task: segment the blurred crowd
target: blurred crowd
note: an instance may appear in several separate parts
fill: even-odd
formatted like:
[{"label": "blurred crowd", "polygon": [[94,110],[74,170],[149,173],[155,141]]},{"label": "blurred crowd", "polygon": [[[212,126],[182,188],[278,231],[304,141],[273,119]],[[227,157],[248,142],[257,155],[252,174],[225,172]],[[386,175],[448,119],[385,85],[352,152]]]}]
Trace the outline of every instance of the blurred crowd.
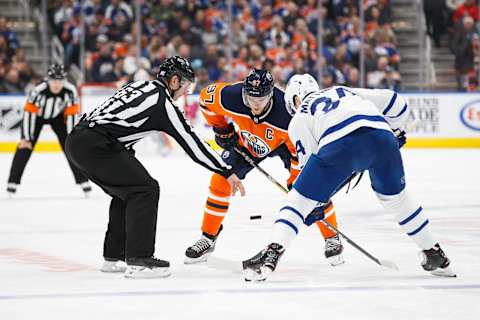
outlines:
[{"label": "blurred crowd", "polygon": [[[86,51],[85,64],[88,82],[121,82],[152,77],[158,64],[168,56],[176,54],[189,58],[197,72],[197,91],[208,83],[218,81],[235,81],[243,78],[252,67],[270,69],[279,85],[284,84],[292,74],[308,72],[316,78],[321,65],[323,86],[340,84],[359,86],[359,54],[362,44],[365,49],[366,87],[400,89],[401,81],[398,69],[400,57],[396,49],[396,40],[391,24],[391,0],[364,0],[366,24],[363,45],[361,40],[358,1],[350,0],[324,0],[322,9],[318,13],[317,0],[296,1],[274,0],[233,0],[231,30],[228,29],[227,16],[228,9],[225,1],[187,0],[139,0],[141,16],[141,31],[137,30],[135,19],[136,5],[134,1],[109,0],[84,0],[82,8],[76,0],[51,1],[50,14],[51,25],[65,46],[65,65],[79,64],[80,44],[80,16],[83,9],[86,27]],[[319,15],[323,18],[323,51],[319,58],[317,38]],[[141,59],[137,59],[136,41],[140,33]]]},{"label": "blurred crowd", "polygon": [[480,54],[480,43],[479,36],[480,32],[479,11],[479,4],[477,0],[424,0],[424,7],[427,24],[427,32],[432,38],[436,47],[448,46],[455,57],[454,66],[458,91],[478,91],[479,87],[479,81],[478,83],[480,62],[479,58]]},{"label": "blurred crowd", "polygon": [[39,79],[31,67],[27,62],[25,50],[21,47],[16,33],[11,30],[9,21],[4,17],[0,16],[0,93],[15,94],[23,94],[26,88],[30,87],[35,82]]}]

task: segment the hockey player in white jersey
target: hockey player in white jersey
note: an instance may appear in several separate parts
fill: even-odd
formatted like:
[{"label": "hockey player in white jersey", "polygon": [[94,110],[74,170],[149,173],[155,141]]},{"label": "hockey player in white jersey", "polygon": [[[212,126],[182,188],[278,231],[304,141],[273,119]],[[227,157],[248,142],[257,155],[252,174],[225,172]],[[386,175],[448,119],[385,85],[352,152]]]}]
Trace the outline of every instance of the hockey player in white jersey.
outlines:
[{"label": "hockey player in white jersey", "polygon": [[286,106],[296,113],[289,126],[288,133],[296,148],[302,170],[287,198],[286,202],[279,212],[271,233],[270,244],[254,257],[243,262],[245,280],[261,281],[266,279],[275,269],[279,260],[306,221],[312,218],[309,214],[320,203],[325,203],[335,193],[339,186],[355,172],[368,171],[373,189],[381,203],[387,210],[392,212],[401,228],[416,244],[421,249],[423,269],[435,275],[446,276],[455,276],[450,267],[450,262],[429,230],[429,221],[422,208],[409,194],[405,187],[405,179],[400,147],[406,142],[405,133],[401,128],[405,123],[408,116],[408,107],[405,98],[390,90],[348,88],[341,86],[320,90],[315,80],[308,74],[293,76],[288,82],[285,93]]}]

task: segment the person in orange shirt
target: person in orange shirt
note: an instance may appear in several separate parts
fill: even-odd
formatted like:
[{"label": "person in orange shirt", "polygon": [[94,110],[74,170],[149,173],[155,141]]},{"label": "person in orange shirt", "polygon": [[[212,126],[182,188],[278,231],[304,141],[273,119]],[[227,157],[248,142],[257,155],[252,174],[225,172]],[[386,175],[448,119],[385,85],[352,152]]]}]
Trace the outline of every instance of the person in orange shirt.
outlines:
[{"label": "person in orange shirt", "polygon": [[[43,126],[49,124],[57,137],[63,150],[67,135],[72,129],[76,123],[80,109],[78,93],[74,85],[66,80],[66,75],[63,65],[57,64],[52,64],[49,68],[47,74],[47,78],[35,87],[30,93],[24,108],[24,114],[21,129],[21,140],[18,145],[13,159],[7,186],[7,194],[11,196],[17,192],[17,188],[20,183],[24,170],[35,146]],[[91,187],[87,179],[76,166],[69,162],[70,167],[73,173],[76,182],[81,188],[87,197],[91,191]]]},{"label": "person in orange shirt", "polygon": [[[268,157],[279,156],[290,173],[287,183],[289,190],[299,173],[298,162],[295,149],[288,136],[288,126],[292,117],[285,106],[284,97],[284,92],[275,86],[273,77],[269,71],[254,68],[242,82],[232,83],[213,83],[200,91],[200,109],[215,133],[215,141],[223,148],[222,157],[226,163],[231,165],[235,174],[242,180],[253,168],[234,148],[238,148],[247,153],[257,164]],[[212,175],[210,185],[210,193],[206,201],[200,239],[186,250],[185,264],[191,264],[206,261],[214,249],[217,238],[222,229],[222,222],[228,211],[231,189],[226,179],[217,173]],[[342,251],[343,247],[337,234],[326,227],[319,221],[317,225],[326,241],[325,248],[325,254],[331,265],[337,265],[343,263]],[[332,203],[329,201],[322,209],[328,222],[336,227],[336,217]]]}]

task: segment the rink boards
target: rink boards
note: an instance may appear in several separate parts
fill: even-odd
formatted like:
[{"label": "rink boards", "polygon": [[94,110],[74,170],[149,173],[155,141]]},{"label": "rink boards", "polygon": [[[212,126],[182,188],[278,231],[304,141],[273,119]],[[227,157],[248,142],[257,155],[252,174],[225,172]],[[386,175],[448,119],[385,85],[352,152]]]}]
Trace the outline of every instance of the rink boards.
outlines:
[{"label": "rink boards", "polygon": [[[409,122],[414,124],[408,128],[408,138],[407,147],[422,148],[480,148],[480,93],[404,93],[408,101],[410,108]],[[20,137],[20,127],[25,99],[25,95],[0,95],[0,152],[13,152]],[[211,139],[211,135],[196,105],[198,101],[198,95],[193,95],[188,97],[187,103],[181,100],[180,105],[189,105],[189,118],[195,127],[207,140]],[[49,152],[59,151],[60,147],[50,127],[46,126],[43,130],[36,147],[36,151]],[[101,104],[109,96],[100,94],[91,95],[85,94],[81,98],[82,112],[87,112]]]}]

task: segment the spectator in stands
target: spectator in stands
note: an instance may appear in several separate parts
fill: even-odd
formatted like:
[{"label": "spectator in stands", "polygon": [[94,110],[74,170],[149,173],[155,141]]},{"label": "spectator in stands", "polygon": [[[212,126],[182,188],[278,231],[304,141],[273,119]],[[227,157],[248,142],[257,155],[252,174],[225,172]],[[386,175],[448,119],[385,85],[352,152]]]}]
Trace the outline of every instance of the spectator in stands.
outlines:
[{"label": "spectator in stands", "polygon": [[0,81],[0,92],[2,93],[15,94],[20,94],[24,93],[23,87],[24,89],[25,85],[25,84],[21,82],[20,76],[18,71],[14,68],[10,68],[7,72],[3,80],[4,81]]},{"label": "spectator in stands", "polygon": [[[223,1],[208,1],[186,0],[182,1],[164,0],[149,1],[139,0],[142,20],[141,47],[140,55],[149,59],[152,69],[162,62],[166,55],[180,54],[188,56],[206,70],[210,81],[221,79],[236,80],[243,78],[245,73],[253,67],[268,65],[278,82],[285,82],[295,67],[316,75],[318,71],[317,62],[320,58],[327,75],[321,81],[333,84],[358,83],[359,56],[360,48],[365,47],[367,54],[367,71],[376,72],[379,60],[388,57],[387,65],[392,71],[383,70],[385,83],[379,80],[378,86],[387,85],[398,75],[397,69],[400,60],[392,27],[391,0],[366,0],[367,31],[363,44],[360,39],[358,7],[358,0],[345,0],[325,1],[319,14],[316,0],[294,1],[259,1],[237,0],[233,2],[232,30],[228,30],[225,18],[227,7]],[[118,71],[129,62],[128,54],[130,47],[135,46],[137,35],[136,25],[132,23],[136,15],[132,8],[134,0],[84,0],[83,5],[87,26],[87,78],[105,81],[110,78],[116,81],[123,76]],[[74,45],[75,24],[74,11],[78,11],[71,0],[60,2],[62,18],[57,21],[64,21],[68,31],[64,40],[66,52]],[[322,56],[317,55],[317,24],[320,13],[324,24]],[[115,49],[109,58],[104,55],[104,45],[99,39],[105,34],[109,36],[110,46]],[[230,62],[225,59],[231,51],[233,57]],[[227,44],[231,50],[225,50]]]},{"label": "spectator in stands", "polygon": [[7,61],[9,62],[11,57],[14,53],[14,50],[8,46],[8,42],[6,38],[2,35],[0,35],[0,57],[2,57]]},{"label": "spectator in stands", "polygon": [[78,64],[79,58],[81,29],[81,10],[78,6],[73,9],[71,18],[63,24],[63,31],[61,37],[62,41],[65,45],[65,49],[64,64],[68,67],[72,63]]},{"label": "spectator in stands", "polygon": [[360,87],[360,74],[358,69],[354,67],[349,67],[347,71],[346,78],[346,85],[350,87]]},{"label": "spectator in stands", "polygon": [[424,0],[423,7],[425,15],[426,25],[427,34],[433,39],[436,47],[441,47],[440,40],[445,31],[445,27],[446,5],[446,0]]},{"label": "spectator in stands", "polygon": [[35,72],[27,62],[26,54],[25,49],[21,48],[17,49],[15,54],[12,59],[11,67],[17,70],[19,75],[21,85],[24,85],[30,82],[33,77],[35,76]]},{"label": "spectator in stands", "polygon": [[7,42],[7,44],[10,49],[14,51],[20,47],[20,44],[17,37],[16,33],[12,31],[11,30],[8,26],[8,22],[6,18],[0,16],[0,36],[4,37]]},{"label": "spectator in stands", "polygon": [[61,35],[63,31],[63,25],[71,18],[73,11],[73,0],[64,0],[62,4],[55,12],[53,16],[54,27],[56,35]]},{"label": "spectator in stands", "polygon": [[118,13],[113,16],[112,22],[108,29],[108,35],[110,40],[115,42],[119,42],[123,40],[125,34],[126,34],[130,33],[131,29],[131,23],[127,15]]},{"label": "spectator in stands", "polygon": [[101,83],[102,82],[113,82],[118,80],[118,75],[114,72],[115,68],[115,61],[112,56],[112,46],[110,42],[105,42],[107,43],[102,44],[100,48],[99,55],[92,67],[92,77],[93,81]]},{"label": "spectator in stands", "polygon": [[370,88],[380,88],[384,85],[382,83],[387,75],[388,74],[386,74],[389,68],[388,63],[388,57],[384,55],[385,56],[381,56],[377,61],[377,64],[376,69],[367,73],[367,86]]},{"label": "spectator in stands", "polygon": [[474,46],[478,47],[478,35],[475,30],[474,19],[468,15],[463,17],[462,23],[462,27],[453,39],[452,48],[455,55],[455,66],[457,85],[458,91],[465,91],[467,84],[467,75],[474,67]]},{"label": "spectator in stands", "polygon": [[479,9],[476,0],[465,0],[465,2],[459,6],[457,8],[453,14],[452,18],[454,23],[457,23],[462,21],[462,20],[465,16],[469,16],[474,19],[475,22],[479,21]]},{"label": "spectator in stands", "polygon": [[106,9],[105,13],[105,17],[110,20],[113,21],[117,18],[117,15],[121,15],[127,20],[130,22],[133,20],[133,13],[132,9],[129,4],[128,5],[125,1],[117,0],[110,0],[110,4]]}]

